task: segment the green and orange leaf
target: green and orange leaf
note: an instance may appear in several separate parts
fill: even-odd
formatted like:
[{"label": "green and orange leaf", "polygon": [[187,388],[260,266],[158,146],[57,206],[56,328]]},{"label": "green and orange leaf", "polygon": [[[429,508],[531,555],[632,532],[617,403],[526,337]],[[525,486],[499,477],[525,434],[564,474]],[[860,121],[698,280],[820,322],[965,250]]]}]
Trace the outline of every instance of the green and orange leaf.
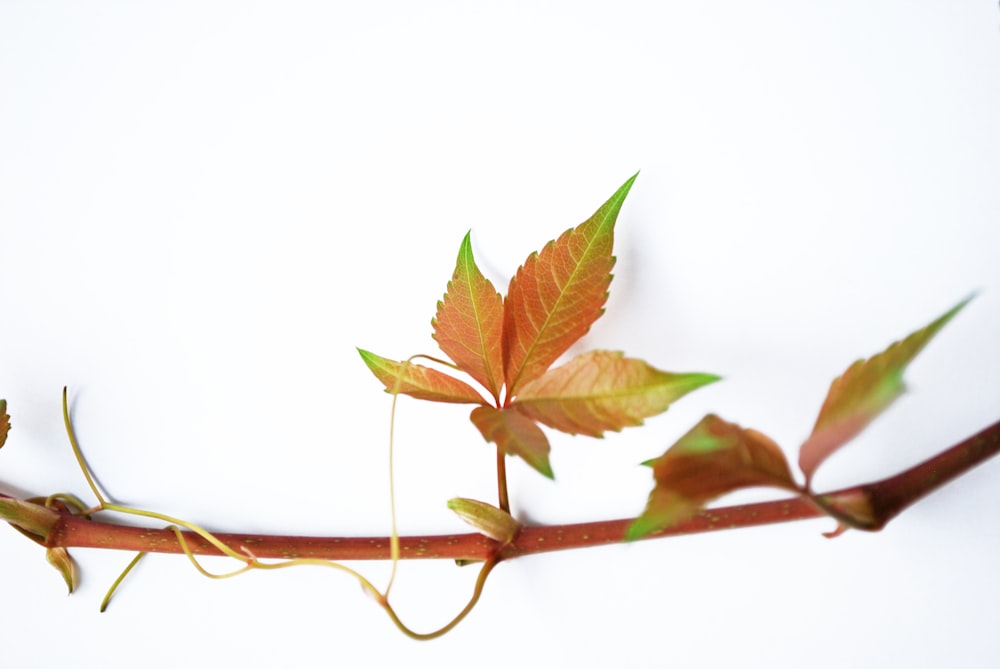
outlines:
[{"label": "green and orange leaf", "polygon": [[618,431],[625,427],[641,425],[644,419],[666,411],[670,404],[689,392],[720,379],[714,375],[699,373],[678,374],[661,371],[640,360],[626,357],[620,352],[598,350],[581,354],[566,364],[548,371],[541,376],[524,384],[512,406],[534,420],[566,433],[600,437],[607,430]]},{"label": "green and orange leaf", "polygon": [[535,469],[548,478],[554,478],[549,459],[550,445],[543,431],[530,419],[512,408],[498,409],[486,405],[473,409],[469,418],[488,442],[495,443],[507,454],[520,457]]},{"label": "green and orange leaf", "polygon": [[783,452],[771,439],[756,430],[745,429],[711,414],[705,417],[661,456],[646,463],[653,467],[656,483],[643,513],[630,525],[626,536],[627,540],[634,540],[684,521],[716,497],[741,488],[760,486],[773,486],[794,491],[800,491],[792,477]]},{"label": "green and orange leaf", "polygon": [[504,366],[508,398],[515,396],[522,385],[540,376],[556,359],[589,330],[590,326],[601,316],[607,298],[614,258],[612,254],[615,223],[622,204],[637,176],[633,176],[592,216],[579,226],[564,233],[556,240],[547,244],[540,253],[532,254],[511,280],[504,305]]},{"label": "green and orange leaf", "polygon": [[884,351],[866,360],[858,360],[832,383],[811,434],[800,448],[799,465],[809,482],[817,468],[826,458],[859,433],[905,391],[902,375],[907,366],[935,335],[970,301],[971,297],[964,300],[927,326],[892,344]]},{"label": "green and orange leaf", "polygon": [[504,382],[502,345],[503,333],[503,300],[490,281],[484,277],[475,262],[472,251],[470,233],[465,236],[460,247],[455,271],[442,301],[438,302],[436,317],[432,320],[433,334],[443,352],[463,370],[484,386],[498,403],[501,388]]},{"label": "green and orange leaf", "polygon": [[409,362],[399,362],[384,358],[359,348],[358,350],[365,363],[390,394],[404,394],[419,399],[448,403],[464,403],[485,404],[484,399],[473,387],[448,375],[431,368]]}]

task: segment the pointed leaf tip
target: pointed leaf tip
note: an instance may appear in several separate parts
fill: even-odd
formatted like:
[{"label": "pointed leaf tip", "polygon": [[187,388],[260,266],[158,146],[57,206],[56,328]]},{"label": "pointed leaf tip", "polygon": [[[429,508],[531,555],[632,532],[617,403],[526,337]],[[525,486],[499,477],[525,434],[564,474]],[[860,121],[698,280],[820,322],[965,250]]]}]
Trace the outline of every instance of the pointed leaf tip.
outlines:
[{"label": "pointed leaf tip", "polygon": [[902,376],[907,366],[938,332],[974,298],[973,293],[934,321],[870,358],[856,361],[831,385],[811,434],[800,448],[799,465],[809,483],[817,469],[828,457],[860,432],[897,399],[905,390]]},{"label": "pointed leaf tip", "polygon": [[642,170],[639,170],[626,180],[619,189],[619,191],[624,191],[622,195],[623,199],[628,193]]},{"label": "pointed leaf tip", "polygon": [[577,340],[589,331],[592,324],[602,315],[612,277],[614,228],[621,206],[636,177],[632,176],[586,221],[545,245],[541,252],[530,255],[510,281],[504,307],[503,349],[505,378],[508,396],[515,396],[522,385],[538,377]]},{"label": "pointed leaf tip", "polygon": [[482,396],[470,385],[434,369],[407,361],[399,362],[384,358],[365,350],[358,348],[359,353],[367,366],[384,386],[387,393],[408,395],[418,399],[448,403],[464,403],[485,404]]},{"label": "pointed leaf tip", "polygon": [[625,537],[625,542],[630,542],[638,540],[664,528],[658,520],[644,515],[637,518],[627,527]]},{"label": "pointed leaf tip", "polygon": [[443,299],[438,302],[436,315],[432,320],[433,336],[443,351],[458,367],[484,386],[497,402],[503,382],[503,299],[492,284],[482,273],[476,265],[472,249],[470,231],[465,236],[460,246],[455,269]]},{"label": "pointed leaf tip", "polygon": [[74,561],[65,547],[49,547],[46,552],[46,559],[61,575],[68,588],[68,594],[72,594],[75,590],[78,584],[79,580],[78,570]]}]

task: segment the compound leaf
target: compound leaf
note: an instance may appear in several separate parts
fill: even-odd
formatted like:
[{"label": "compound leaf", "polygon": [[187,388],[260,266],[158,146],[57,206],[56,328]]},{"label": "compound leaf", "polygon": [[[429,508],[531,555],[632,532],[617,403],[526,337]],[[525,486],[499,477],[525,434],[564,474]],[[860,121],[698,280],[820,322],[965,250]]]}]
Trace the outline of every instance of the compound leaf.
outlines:
[{"label": "compound leaf", "polygon": [[484,404],[483,398],[473,387],[448,375],[428,367],[408,362],[399,362],[384,358],[359,348],[358,350],[365,363],[373,373],[386,387],[386,392],[404,394],[419,399],[448,403],[467,403]]},{"label": "compound leaf", "polygon": [[554,478],[549,459],[550,445],[543,431],[529,418],[511,408],[497,409],[487,406],[476,407],[471,413],[470,419],[488,442],[496,443],[507,455],[515,455],[523,459],[532,467],[548,478]]},{"label": "compound leaf", "polygon": [[456,268],[443,299],[438,302],[436,316],[432,321],[434,336],[442,350],[463,370],[488,389],[497,402],[503,381],[502,341],[503,335],[503,300],[490,281],[484,277],[475,262],[469,233],[465,236],[460,247]]},{"label": "compound leaf", "polygon": [[640,360],[626,357],[620,352],[598,350],[581,354],[566,364],[548,371],[541,376],[524,384],[512,406],[536,421],[563,432],[600,437],[607,430],[618,431],[625,427],[641,425],[645,418],[661,413],[673,402],[689,392],[720,379],[714,375],[698,373],[677,374],[661,371]]},{"label": "compound leaf", "polygon": [[520,386],[538,377],[577,340],[584,335],[603,312],[615,260],[612,254],[614,226],[621,206],[637,176],[633,176],[588,220],[546,245],[540,253],[532,254],[519,269],[510,282],[504,306],[504,355],[505,377],[508,397],[515,396]]},{"label": "compound leaf", "polygon": [[892,344],[884,351],[869,358],[856,361],[832,383],[811,434],[800,448],[799,465],[809,482],[818,467],[825,459],[862,430],[905,391],[902,376],[906,367],[933,337],[970,301],[971,297],[964,300],[927,326]]},{"label": "compound leaf", "polygon": [[687,519],[714,498],[741,488],[759,486],[772,486],[798,491],[783,453],[771,439],[753,429],[745,429],[710,413],[658,458],[645,463],[653,467],[656,483],[644,511],[628,528],[626,538],[632,540],[674,525]]}]

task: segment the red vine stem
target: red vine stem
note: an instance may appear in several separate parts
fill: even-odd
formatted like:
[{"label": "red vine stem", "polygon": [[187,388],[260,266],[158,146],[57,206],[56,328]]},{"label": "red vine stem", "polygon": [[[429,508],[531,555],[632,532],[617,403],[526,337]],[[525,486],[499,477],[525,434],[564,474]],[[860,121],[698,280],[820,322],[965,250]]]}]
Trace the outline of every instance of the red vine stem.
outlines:
[{"label": "red vine stem", "polygon": [[[524,527],[515,540],[496,553],[497,543],[477,533],[400,537],[400,558],[405,559],[451,559],[469,561],[483,561],[496,554],[497,561],[533,554],[566,549],[622,543],[631,518],[575,524]],[[968,471],[1000,452],[1000,421],[928,460],[887,479],[825,494],[824,499],[834,504],[840,501],[850,502],[864,495],[878,521],[873,529],[879,528],[904,509],[956,477]],[[215,537],[237,550],[246,549],[258,558],[286,559],[295,558],[317,558],[333,560],[390,560],[390,537],[313,537],[216,533]],[[172,530],[138,528],[92,520],[66,512],[62,514],[50,533],[47,544],[51,547],[99,548],[160,553],[184,553],[183,548]],[[806,497],[704,510],[688,520],[673,527],[644,537],[649,539],[818,518],[827,514]],[[200,555],[220,555],[219,550],[194,533],[185,532],[184,536],[192,553]]]}]

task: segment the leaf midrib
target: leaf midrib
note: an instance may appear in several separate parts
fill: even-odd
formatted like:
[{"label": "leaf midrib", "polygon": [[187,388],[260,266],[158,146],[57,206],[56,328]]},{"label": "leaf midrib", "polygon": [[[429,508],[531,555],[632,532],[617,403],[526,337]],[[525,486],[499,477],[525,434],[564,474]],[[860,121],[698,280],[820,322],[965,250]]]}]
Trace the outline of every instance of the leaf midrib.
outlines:
[{"label": "leaf midrib", "polygon": [[462,266],[465,274],[465,281],[469,294],[479,340],[479,353],[484,364],[487,379],[490,385],[487,389],[497,400],[498,390],[493,368],[488,354],[478,300],[473,285],[471,268],[475,268],[474,258],[472,254],[471,239],[468,243],[468,248],[464,249]]},{"label": "leaf midrib", "polygon": [[[584,253],[576,264],[568,280],[559,294],[554,305],[547,315],[542,325],[538,330],[531,345],[526,352],[516,375],[510,385],[509,391],[516,390],[521,377],[541,339],[541,334],[546,330],[553,315],[557,310],[565,295],[569,286],[573,283],[581,267],[604,228],[617,212],[618,208],[614,206],[623,200],[625,195],[608,201],[612,206],[608,207],[609,213],[600,224],[592,237],[588,242]],[[571,234],[576,233],[578,229],[573,229]]]}]

